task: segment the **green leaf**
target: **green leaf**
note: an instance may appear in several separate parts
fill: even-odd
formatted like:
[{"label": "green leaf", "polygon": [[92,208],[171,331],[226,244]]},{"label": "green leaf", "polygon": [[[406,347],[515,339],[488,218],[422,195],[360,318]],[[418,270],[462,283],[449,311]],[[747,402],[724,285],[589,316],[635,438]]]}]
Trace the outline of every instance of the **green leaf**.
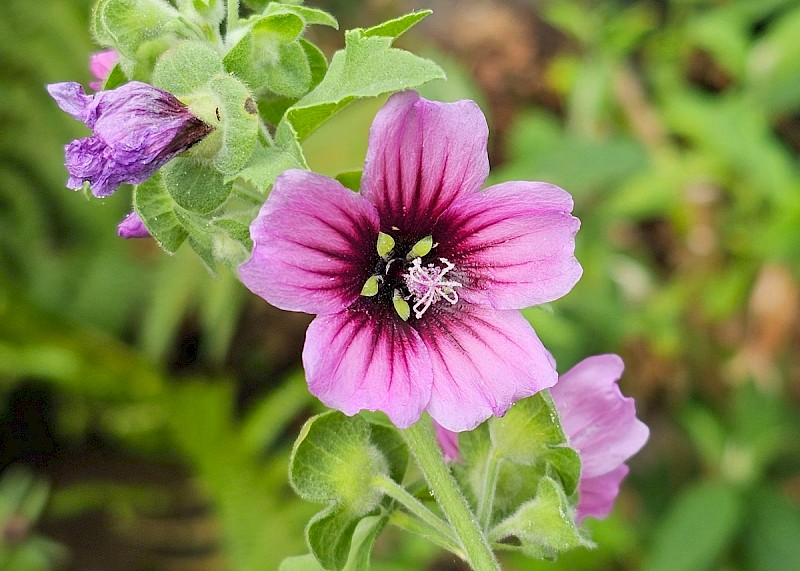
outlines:
[{"label": "green leaf", "polygon": [[264,15],[290,13],[301,17],[306,25],[322,25],[332,27],[338,30],[338,21],[329,13],[319,9],[298,5],[283,4],[278,2],[272,2],[267,7]]},{"label": "green leaf", "polygon": [[413,12],[388,21],[376,26],[368,28],[363,30],[363,35],[368,37],[373,36],[396,38],[400,36],[425,18],[434,12],[431,10],[424,10]]},{"label": "green leaf", "polygon": [[[369,564],[372,548],[377,537],[388,521],[388,517],[382,515],[363,518],[358,524],[353,535],[349,556],[342,571],[368,571],[370,568]],[[326,571],[312,554],[305,555],[286,558],[281,564],[278,571]]]},{"label": "green leaf", "polygon": [[790,569],[800,569],[800,551],[797,547],[797,539],[800,535],[800,512],[789,498],[775,490],[765,489],[756,493],[752,507],[753,512],[747,523],[747,530],[744,535],[746,551],[749,555],[750,568],[762,571],[782,571]]},{"label": "green leaf", "polygon": [[[346,47],[334,54],[327,74],[319,85],[287,111],[286,118],[292,124],[301,140],[305,138],[326,120],[346,105],[357,98],[372,97],[418,86],[434,79],[444,78],[444,73],[438,65],[431,61],[391,46],[393,38],[374,34],[368,36],[363,28],[347,31],[345,37]],[[389,26],[388,30],[398,31],[402,26]]]},{"label": "green leaf", "polygon": [[767,33],[755,43],[748,58],[747,67],[749,72],[746,76],[748,87],[757,97],[759,102],[770,114],[787,113],[797,109],[800,99],[800,38],[796,32],[800,24],[800,7],[785,13],[772,24]]},{"label": "green leaf", "polygon": [[742,511],[741,500],[735,489],[722,483],[710,482],[696,485],[689,488],[678,497],[667,515],[663,518],[654,535],[655,542],[643,568],[648,571],[685,571],[711,568],[733,538],[741,519]]},{"label": "green leaf", "polygon": [[240,178],[265,193],[273,184],[278,175],[287,169],[308,169],[301,147],[290,124],[282,122],[278,127],[273,146],[266,148],[259,145],[244,168],[232,178]]},{"label": "green leaf", "polygon": [[325,571],[325,568],[321,566],[315,557],[311,554],[305,554],[307,555],[292,556],[287,558],[282,561],[277,571]]},{"label": "green leaf", "polygon": [[314,44],[302,38],[298,41],[305,52],[311,74],[311,88],[316,87],[326,75],[328,68],[328,62],[323,52]]},{"label": "green leaf", "polygon": [[372,482],[379,474],[397,478],[402,477],[407,459],[407,453],[399,435],[380,425],[372,425],[359,416],[348,417],[334,410],[311,418],[304,426],[293,449],[289,471],[290,483],[297,493],[306,500],[327,503],[328,507],[314,517],[307,528],[307,538],[312,552],[325,568],[342,569],[347,560],[352,537],[359,520],[373,512],[380,504],[383,494]]},{"label": "green leaf", "polygon": [[357,416],[348,417],[340,413],[331,411],[314,417],[305,424],[294,446],[290,468],[290,482],[299,495],[308,501],[323,502],[337,501],[354,513],[366,514],[378,505],[382,494],[371,484],[376,475],[389,473],[388,461],[370,441],[371,427],[365,420]]},{"label": "green leaf", "polygon": [[344,186],[356,192],[359,192],[362,174],[363,170],[356,170],[352,171],[347,171],[339,174],[334,178]]},{"label": "green leaf", "polygon": [[539,558],[551,558],[560,553],[579,547],[589,547],[593,544],[582,535],[574,520],[575,513],[562,488],[556,481],[547,476],[540,480],[535,498],[522,505],[516,513],[502,521],[490,531],[489,536],[492,541],[498,541],[512,537],[519,539],[521,550],[529,556]]}]

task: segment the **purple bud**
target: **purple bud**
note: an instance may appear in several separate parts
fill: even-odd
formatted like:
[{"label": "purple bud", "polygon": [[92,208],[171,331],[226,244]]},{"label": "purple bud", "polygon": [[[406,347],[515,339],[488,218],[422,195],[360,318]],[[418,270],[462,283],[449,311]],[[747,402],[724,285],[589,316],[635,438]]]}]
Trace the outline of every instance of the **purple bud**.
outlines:
[{"label": "purple bud", "polygon": [[122,222],[118,226],[118,236],[125,239],[138,238],[147,238],[152,236],[137,213],[135,211],[128,214]]},{"label": "purple bud", "polygon": [[121,183],[138,184],[145,180],[166,163],[198,142],[211,132],[212,128],[193,115],[189,109],[171,94],[144,83],[133,81],[113,90],[87,95],[80,83],[68,82],[48,85],[48,90],[61,109],[85,123],[93,132],[92,136],[74,141],[65,147],[66,165],[70,175],[67,186],[76,190],[82,188],[85,182],[89,182],[94,196],[102,198],[113,194]]}]

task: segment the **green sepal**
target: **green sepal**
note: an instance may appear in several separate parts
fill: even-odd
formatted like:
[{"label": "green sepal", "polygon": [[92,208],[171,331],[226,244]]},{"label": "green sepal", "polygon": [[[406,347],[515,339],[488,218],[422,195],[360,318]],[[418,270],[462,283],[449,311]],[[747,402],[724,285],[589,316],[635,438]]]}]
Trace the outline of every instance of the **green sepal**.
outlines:
[{"label": "green sepal", "polygon": [[[506,518],[537,493],[538,483],[543,477],[551,477],[557,480],[572,503],[576,500],[575,494],[580,474],[580,459],[577,452],[567,446],[567,439],[560,425],[557,412],[547,391],[542,391],[528,398],[520,400],[501,418],[493,418],[473,430],[459,434],[459,449],[462,461],[454,465],[454,471],[473,505],[492,505],[492,511],[487,520],[489,524]],[[496,486],[490,502],[482,496],[486,491],[486,483],[491,481],[491,467],[497,470]]]},{"label": "green sepal", "polygon": [[[226,175],[232,175],[243,169],[253,152],[256,145],[259,126],[259,118],[254,98],[247,87],[231,75],[222,73],[214,77],[206,87],[209,92],[219,97],[219,114],[221,126],[217,131],[221,133],[221,146],[217,149],[213,158],[214,167]],[[215,132],[197,146],[199,147],[213,137]],[[214,145],[211,140],[208,145]]]},{"label": "green sepal", "polygon": [[201,214],[205,214],[211,212],[223,204],[231,193],[232,185],[225,182],[223,175],[217,170],[205,163],[186,157],[176,157],[161,169],[162,179],[165,187],[177,204],[188,211]]},{"label": "green sepal", "polygon": [[163,54],[159,59],[154,69],[152,80],[153,85],[171,93],[180,99],[191,95],[205,86],[215,76],[225,72],[220,56],[209,46],[200,42],[184,41],[176,44]]},{"label": "green sepal", "polygon": [[178,219],[175,213],[175,202],[164,186],[159,171],[144,182],[134,187],[133,198],[134,209],[139,215],[151,235],[164,250],[173,254],[185,240],[188,234]]},{"label": "green sepal", "polygon": [[214,128],[213,132],[189,151],[190,155],[198,161],[210,162],[221,174],[232,175],[242,169],[252,155],[258,131],[258,113],[252,94],[246,86],[226,72],[219,55],[206,45],[196,42],[181,42],[162,55],[156,65],[153,75],[153,84],[171,93],[188,106],[192,113]]},{"label": "green sepal", "polygon": [[304,30],[304,21],[299,16],[289,13],[284,13],[251,19],[248,23],[246,30],[226,54],[223,61],[226,69],[244,81],[253,89],[264,87],[268,77],[268,70],[280,64],[281,55],[280,50],[281,46],[295,41]]},{"label": "green sepal", "polygon": [[157,45],[160,52],[168,47],[169,42],[158,41],[164,36],[181,37],[189,37],[190,33],[181,19],[179,12],[168,3],[162,0],[99,0],[94,7],[91,23],[93,34],[100,45],[114,48],[121,56],[120,62],[129,77],[132,73],[134,62],[142,60],[149,45],[153,46]]},{"label": "green sepal", "polygon": [[375,477],[387,476],[397,480],[402,478],[407,462],[407,451],[401,438],[394,430],[378,425],[372,425],[360,416],[348,417],[336,411],[330,411],[311,418],[303,427],[293,449],[289,470],[289,480],[296,493],[307,500],[329,505],[313,518],[305,531],[310,550],[325,569],[342,569],[346,564],[356,526],[362,518],[377,513],[384,495],[374,484]]},{"label": "green sepal", "polygon": [[210,28],[219,25],[225,17],[225,0],[177,0],[176,4],[180,12],[199,24]]},{"label": "green sepal", "polygon": [[302,38],[298,42],[305,52],[311,74],[311,88],[316,87],[324,78],[328,69],[328,62],[323,52],[314,44]]},{"label": "green sepal", "polygon": [[346,47],[334,54],[326,75],[318,85],[286,112],[286,119],[293,125],[301,141],[331,116],[357,98],[372,97],[418,86],[434,79],[444,78],[445,74],[437,64],[403,50],[391,47],[395,36],[382,34],[402,33],[423,17],[406,19],[406,25],[384,24],[367,30],[357,29],[347,31],[345,35]]},{"label": "green sepal", "polygon": [[558,554],[579,547],[593,547],[592,542],[587,539],[575,523],[575,511],[559,482],[545,475],[539,482],[535,498],[521,505],[515,513],[502,521],[489,532],[490,541],[496,542],[514,537],[519,541],[519,549],[527,555],[536,558],[553,558]]},{"label": "green sepal", "polygon": [[310,90],[312,82],[312,74],[306,51],[299,42],[293,42],[279,47],[279,57],[276,65],[265,68],[266,76],[265,82],[269,90],[281,96],[295,99],[301,97]]},{"label": "green sepal", "polygon": [[568,448],[567,439],[558,419],[558,413],[548,391],[541,391],[531,397],[518,401],[506,414],[503,418],[494,418],[488,423],[490,435],[495,455],[519,465],[532,465],[544,461],[554,460],[553,468],[557,471],[568,494],[572,494],[577,486],[580,469],[580,462],[575,452]]},{"label": "green sepal", "polygon": [[252,245],[246,223],[229,218],[217,218],[211,213],[203,215],[189,211],[178,204],[165,185],[163,173],[159,171],[144,182],[134,188],[133,199],[134,208],[153,237],[166,252],[174,253],[187,238],[191,246],[213,273],[220,263],[234,270],[249,257]]}]

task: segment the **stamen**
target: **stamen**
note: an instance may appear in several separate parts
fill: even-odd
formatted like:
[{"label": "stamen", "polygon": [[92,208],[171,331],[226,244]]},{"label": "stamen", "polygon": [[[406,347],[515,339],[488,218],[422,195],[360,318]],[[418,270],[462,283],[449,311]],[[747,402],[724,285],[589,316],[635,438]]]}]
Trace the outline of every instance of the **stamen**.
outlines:
[{"label": "stamen", "polygon": [[376,295],[379,289],[379,285],[383,280],[382,276],[373,275],[366,280],[364,284],[360,293],[361,296],[371,297]]},{"label": "stamen", "polygon": [[379,231],[376,247],[378,253],[382,258],[386,259],[394,247],[395,245],[395,241],[391,235]]},{"label": "stamen", "polygon": [[416,258],[420,258],[426,256],[431,250],[433,246],[433,238],[429,235],[415,243],[410,251],[407,255],[406,259],[410,261]]},{"label": "stamen", "polygon": [[393,306],[397,314],[406,322],[410,317],[411,310],[409,305],[407,301],[401,296],[399,290],[394,290],[393,297]]},{"label": "stamen", "polygon": [[459,282],[445,279],[446,274],[456,266],[444,258],[439,258],[445,267],[441,268],[431,263],[423,268],[421,258],[415,258],[403,276],[409,291],[409,298],[415,298],[413,308],[416,318],[420,318],[429,308],[433,304],[443,299],[452,304],[457,303],[459,298],[455,288],[462,287]]}]

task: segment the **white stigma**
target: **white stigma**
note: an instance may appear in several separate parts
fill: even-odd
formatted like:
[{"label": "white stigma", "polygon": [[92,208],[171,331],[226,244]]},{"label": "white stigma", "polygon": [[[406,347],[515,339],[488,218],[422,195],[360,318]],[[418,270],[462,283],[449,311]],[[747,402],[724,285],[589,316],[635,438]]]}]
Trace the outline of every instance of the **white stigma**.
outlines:
[{"label": "white stigma", "polygon": [[446,274],[456,266],[444,258],[439,258],[440,262],[444,264],[444,268],[430,264],[422,266],[421,258],[415,258],[403,276],[409,292],[409,296],[415,299],[413,310],[418,319],[426,312],[431,305],[443,299],[452,304],[458,303],[459,298],[455,288],[462,287],[460,282],[445,279]]}]

